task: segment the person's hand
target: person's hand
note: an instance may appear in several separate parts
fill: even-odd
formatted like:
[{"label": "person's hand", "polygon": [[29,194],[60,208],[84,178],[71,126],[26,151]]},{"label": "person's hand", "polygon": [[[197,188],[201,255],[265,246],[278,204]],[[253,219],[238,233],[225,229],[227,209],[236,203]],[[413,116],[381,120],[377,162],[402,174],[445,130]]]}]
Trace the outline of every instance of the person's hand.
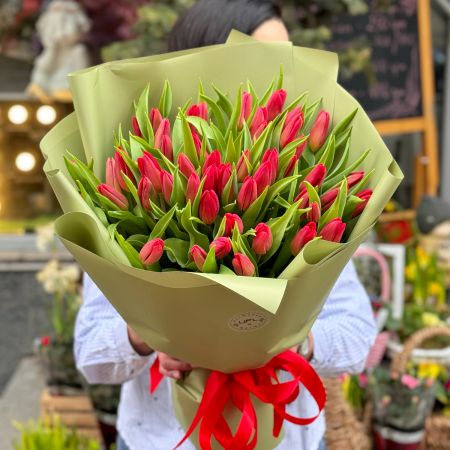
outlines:
[{"label": "person's hand", "polygon": [[127,326],[128,333],[128,337],[131,345],[136,352],[140,355],[142,356],[146,356],[150,355],[153,351],[138,335],[130,326]]},{"label": "person's hand", "polygon": [[156,352],[159,360],[159,368],[161,375],[169,377],[178,380],[181,378],[184,372],[192,370],[193,367],[188,363],[179,360],[166,354],[161,352]]}]

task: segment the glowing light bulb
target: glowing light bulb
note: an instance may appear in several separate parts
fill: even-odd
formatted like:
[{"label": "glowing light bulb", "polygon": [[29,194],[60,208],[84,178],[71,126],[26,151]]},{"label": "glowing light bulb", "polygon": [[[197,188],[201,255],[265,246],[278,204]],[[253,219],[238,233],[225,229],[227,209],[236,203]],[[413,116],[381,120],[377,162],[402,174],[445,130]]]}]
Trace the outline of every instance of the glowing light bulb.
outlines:
[{"label": "glowing light bulb", "polygon": [[44,105],[39,107],[36,113],[36,117],[39,122],[44,125],[49,125],[53,123],[56,119],[57,115],[56,111],[52,106],[46,105]]},{"label": "glowing light bulb", "polygon": [[19,105],[14,105],[9,108],[8,113],[8,117],[9,119],[13,124],[20,125],[26,122],[28,118],[28,110],[22,105],[17,104]]},{"label": "glowing light bulb", "polygon": [[36,159],[35,157],[32,153],[28,152],[22,152],[17,155],[17,156],[15,160],[15,164],[18,169],[23,172],[28,172],[34,169],[34,168],[36,164]]}]

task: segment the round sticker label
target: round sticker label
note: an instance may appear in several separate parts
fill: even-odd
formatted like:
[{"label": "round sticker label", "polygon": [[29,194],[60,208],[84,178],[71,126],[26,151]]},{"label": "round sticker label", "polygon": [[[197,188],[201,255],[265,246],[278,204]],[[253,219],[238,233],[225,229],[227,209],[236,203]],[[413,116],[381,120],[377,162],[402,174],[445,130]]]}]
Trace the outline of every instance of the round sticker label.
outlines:
[{"label": "round sticker label", "polygon": [[263,312],[255,311],[253,312],[241,313],[234,316],[229,320],[228,324],[230,328],[236,331],[247,332],[255,330],[260,329],[269,323],[271,317]]}]

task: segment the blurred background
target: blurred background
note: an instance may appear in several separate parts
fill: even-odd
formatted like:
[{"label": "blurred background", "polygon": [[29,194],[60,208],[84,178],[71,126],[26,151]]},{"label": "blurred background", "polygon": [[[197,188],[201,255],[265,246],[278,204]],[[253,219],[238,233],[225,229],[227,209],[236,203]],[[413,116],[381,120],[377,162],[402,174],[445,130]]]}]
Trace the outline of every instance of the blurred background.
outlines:
[{"label": "blurred background", "polygon": [[[450,54],[450,0],[279,0],[284,19],[294,44],[338,52],[340,60],[340,83],[359,100],[376,125],[405,174],[405,180],[377,224],[376,231],[354,257],[359,274],[372,299],[380,333],[364,374],[358,377],[346,376],[332,384],[337,401],[343,401],[345,414],[326,411],[329,424],[346,419],[336,427],[350,426],[362,441],[346,442],[346,448],[400,448],[407,441],[426,442],[426,449],[450,449],[450,339],[432,327],[449,327],[448,288],[450,281],[450,72],[447,62]],[[180,14],[196,2],[189,0],[0,0],[0,449],[10,449],[15,438],[18,449],[101,448],[114,443],[116,410],[119,397],[119,386],[87,386],[73,365],[72,346],[74,320],[80,303],[80,270],[54,237],[52,223],[61,212],[42,170],[43,160],[38,144],[44,135],[55,123],[74,111],[66,77],[72,71],[103,62],[166,52],[166,38]],[[406,394],[396,398],[391,379],[381,370],[394,355],[405,351],[404,342],[413,336],[413,351],[407,355],[412,364],[407,374],[420,384],[405,381]],[[74,447],[52,447],[55,433],[63,433],[67,442],[72,438]],[[26,447],[25,439],[46,440],[43,447]],[[46,418],[47,422],[26,424],[29,419]],[[329,449],[340,449],[328,434]],[[68,429],[75,429],[77,434],[69,437]],[[422,339],[421,330],[432,330]]]}]

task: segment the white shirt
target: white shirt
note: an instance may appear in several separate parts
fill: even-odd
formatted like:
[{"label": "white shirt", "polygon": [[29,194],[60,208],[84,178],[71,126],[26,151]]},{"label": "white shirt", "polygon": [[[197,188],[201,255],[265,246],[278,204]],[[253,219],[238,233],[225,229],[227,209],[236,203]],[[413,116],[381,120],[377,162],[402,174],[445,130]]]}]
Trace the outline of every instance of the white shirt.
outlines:
[{"label": "white shirt", "polygon": [[[143,357],[137,354],[129,343],[126,324],[113,307],[89,277],[84,275],[84,302],[77,317],[75,332],[75,355],[78,368],[90,383],[109,384],[123,384],[118,414],[118,431],[131,450],[171,450],[185,434],[173,413],[169,379],[164,379],[153,396],[149,392],[149,368],[155,356]],[[377,333],[368,297],[357,277],[353,264],[349,263],[344,269],[312,329],[314,348],[313,366],[322,377],[333,377],[346,372],[357,373],[362,371],[367,354]],[[325,422],[323,414],[310,426],[300,426],[284,421],[284,438],[275,450],[316,450],[325,432]],[[287,411],[294,416],[305,417],[315,414],[317,407],[306,389],[302,389],[299,398],[287,407]],[[182,450],[196,450],[189,440],[182,445]]]}]

